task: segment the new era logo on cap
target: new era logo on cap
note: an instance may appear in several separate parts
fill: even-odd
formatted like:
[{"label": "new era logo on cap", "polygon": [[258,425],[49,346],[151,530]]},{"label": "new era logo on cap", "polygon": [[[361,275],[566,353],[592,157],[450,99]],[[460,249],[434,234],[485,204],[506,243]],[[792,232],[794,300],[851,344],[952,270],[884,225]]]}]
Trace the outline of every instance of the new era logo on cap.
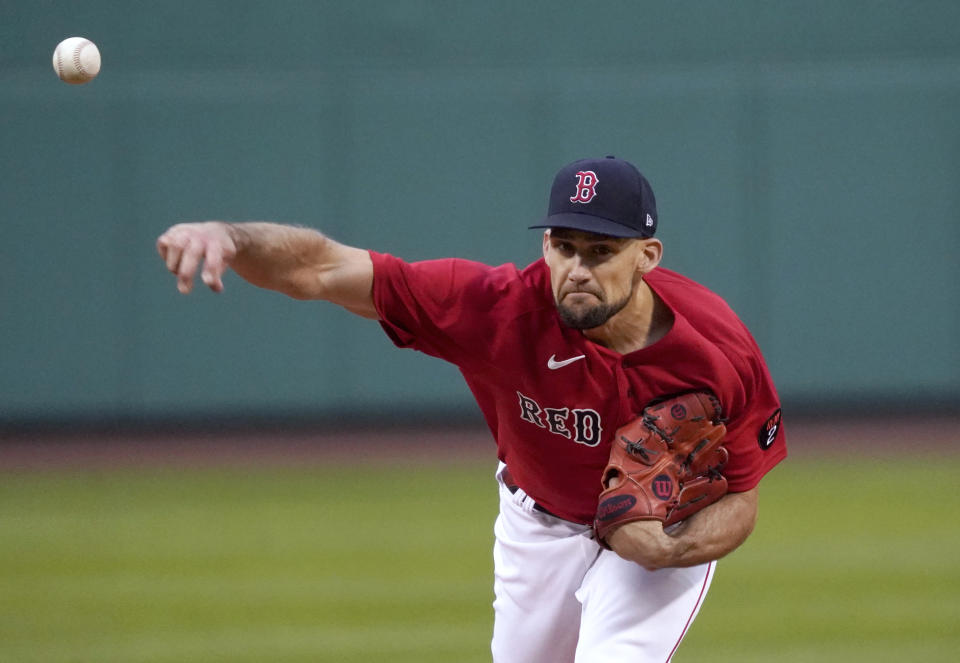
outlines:
[{"label": "new era logo on cap", "polygon": [[557,173],[552,186],[547,216],[541,223],[529,228],[568,228],[620,237],[652,237],[657,227],[656,202],[650,185],[636,167],[626,161],[609,156],[603,159],[585,159],[568,164]]}]

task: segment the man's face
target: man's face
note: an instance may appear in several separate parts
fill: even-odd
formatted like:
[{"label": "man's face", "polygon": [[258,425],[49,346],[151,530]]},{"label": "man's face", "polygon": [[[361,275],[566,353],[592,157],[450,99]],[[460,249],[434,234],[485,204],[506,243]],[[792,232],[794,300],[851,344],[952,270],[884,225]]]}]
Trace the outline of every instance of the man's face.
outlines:
[{"label": "man's face", "polygon": [[589,329],[601,326],[629,304],[642,277],[638,267],[643,255],[640,240],[618,238],[566,229],[551,229],[544,234],[544,256],[551,273],[551,284],[560,317],[565,324],[575,329]]}]

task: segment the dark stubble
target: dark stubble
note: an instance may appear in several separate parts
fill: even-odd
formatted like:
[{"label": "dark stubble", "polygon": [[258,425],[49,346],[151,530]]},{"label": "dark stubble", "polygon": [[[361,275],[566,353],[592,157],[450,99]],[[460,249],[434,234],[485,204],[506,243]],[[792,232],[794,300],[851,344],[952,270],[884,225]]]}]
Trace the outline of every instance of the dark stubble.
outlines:
[{"label": "dark stubble", "polygon": [[557,309],[562,322],[569,327],[581,330],[596,328],[604,324],[611,318],[622,310],[630,302],[641,279],[638,274],[634,279],[629,293],[620,300],[613,302],[602,301],[590,309],[578,313],[568,308],[560,300],[556,301]]}]

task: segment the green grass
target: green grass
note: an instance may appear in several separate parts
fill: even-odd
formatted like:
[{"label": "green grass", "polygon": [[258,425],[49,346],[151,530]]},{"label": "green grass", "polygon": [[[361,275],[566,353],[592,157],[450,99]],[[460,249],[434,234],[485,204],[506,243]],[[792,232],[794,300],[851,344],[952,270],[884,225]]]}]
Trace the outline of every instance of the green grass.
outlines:
[{"label": "green grass", "polygon": [[316,470],[111,472],[91,474],[33,474],[0,476],[0,661],[127,661],[422,661],[486,660],[490,627],[492,519],[495,513],[489,468],[450,470],[448,477],[393,470]]},{"label": "green grass", "polygon": [[[329,661],[464,662],[489,660],[492,523],[496,508],[491,466],[412,470],[322,468],[245,470],[120,470],[96,472],[35,472],[0,475],[0,662]],[[749,542],[720,564],[711,593],[674,661],[748,662],[953,661],[960,650],[960,526],[959,458],[949,457],[906,464],[837,460],[823,466],[790,460],[763,481],[760,524]]]},{"label": "green grass", "polygon": [[957,488],[960,457],[904,461],[838,460],[822,464],[788,462],[773,472],[761,485],[761,515],[758,528],[745,545],[721,562],[705,606],[674,661],[746,662],[775,660],[782,663],[860,661],[875,663],[912,661],[956,661],[960,647],[960,492]]}]

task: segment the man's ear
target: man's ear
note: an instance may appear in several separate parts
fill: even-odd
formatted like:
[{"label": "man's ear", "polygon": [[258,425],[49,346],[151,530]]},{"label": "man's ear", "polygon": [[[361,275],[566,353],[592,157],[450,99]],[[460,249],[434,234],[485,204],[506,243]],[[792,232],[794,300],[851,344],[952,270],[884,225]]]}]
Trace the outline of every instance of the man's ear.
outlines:
[{"label": "man's ear", "polygon": [[642,239],[641,257],[638,266],[638,271],[642,274],[648,273],[658,266],[661,260],[663,253],[663,246],[661,240],[654,238]]},{"label": "man's ear", "polygon": [[544,230],[543,239],[543,246],[542,244],[544,258],[546,258],[549,249],[550,233],[550,229]]}]

